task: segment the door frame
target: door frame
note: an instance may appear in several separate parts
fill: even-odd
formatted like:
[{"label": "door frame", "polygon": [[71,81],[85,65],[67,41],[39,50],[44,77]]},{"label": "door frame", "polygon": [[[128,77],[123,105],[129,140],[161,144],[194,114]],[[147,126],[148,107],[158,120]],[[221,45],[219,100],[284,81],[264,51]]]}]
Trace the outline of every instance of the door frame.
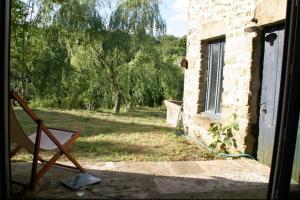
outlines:
[{"label": "door frame", "polygon": [[286,15],[286,29],[285,34],[282,75],[277,121],[275,137],[274,143],[272,163],[268,193],[268,199],[286,199],[290,193],[290,184],[292,172],[298,126],[300,93],[296,91],[300,84],[300,57],[296,55],[300,50],[300,17],[299,0],[288,0]]},{"label": "door frame", "polygon": [[[260,47],[261,51],[260,56],[260,60],[259,62],[261,67],[260,68],[259,72],[260,86],[258,99],[257,104],[258,109],[257,111],[258,115],[256,123],[257,123],[257,139],[256,137],[257,143],[256,158],[258,159],[259,142],[260,132],[260,126],[261,111],[260,113],[261,107],[261,102],[263,93],[262,92],[262,88],[264,75],[263,73],[264,69],[264,65],[265,47],[265,37],[266,33],[273,31],[280,30],[285,30],[285,20],[282,20],[280,21],[270,25],[263,26],[262,29],[261,33],[260,42],[261,46]],[[281,65],[282,69],[280,70],[282,70],[281,74],[285,72],[283,72],[283,68]],[[274,141],[275,139],[275,132],[274,134]],[[270,148],[272,148],[271,151],[273,150],[273,146]]]},{"label": "door frame", "polygon": [[[281,198],[286,198],[289,193],[291,176],[295,146],[295,138],[297,134],[297,125],[299,116],[295,116],[295,113],[299,111],[300,94],[296,90],[300,83],[300,57],[295,56],[296,52],[300,52],[300,26],[299,21],[300,17],[299,10],[299,0],[288,0],[287,8],[286,27],[286,36],[284,48],[283,65],[283,69],[280,94],[278,115],[275,138],[274,144],[273,157],[268,194],[268,199]],[[6,199],[10,199],[10,186],[11,182],[10,175],[9,148],[9,116],[8,105],[9,83],[9,44],[10,0],[1,0],[0,3],[0,88],[0,113],[1,117],[0,124],[0,180],[0,198]]]},{"label": "door frame", "polygon": [[8,107],[9,99],[9,57],[10,48],[9,44],[10,36],[10,0],[1,0],[0,3],[0,88],[0,113],[1,117],[0,124],[0,164],[1,162],[0,169],[0,198],[7,199],[11,198],[11,183],[9,151],[10,150],[9,141],[9,111]]}]

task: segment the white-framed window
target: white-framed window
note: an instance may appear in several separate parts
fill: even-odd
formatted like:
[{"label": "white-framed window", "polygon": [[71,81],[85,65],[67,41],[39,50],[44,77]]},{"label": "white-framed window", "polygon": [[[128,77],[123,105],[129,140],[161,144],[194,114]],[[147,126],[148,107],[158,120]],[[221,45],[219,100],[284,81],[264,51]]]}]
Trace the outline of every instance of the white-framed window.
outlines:
[{"label": "white-framed window", "polygon": [[208,65],[207,67],[206,86],[205,111],[212,114],[217,115],[221,113],[221,102],[222,90],[222,86],[224,59],[224,49],[225,39],[218,39],[220,40],[216,40],[209,42],[208,47]]}]

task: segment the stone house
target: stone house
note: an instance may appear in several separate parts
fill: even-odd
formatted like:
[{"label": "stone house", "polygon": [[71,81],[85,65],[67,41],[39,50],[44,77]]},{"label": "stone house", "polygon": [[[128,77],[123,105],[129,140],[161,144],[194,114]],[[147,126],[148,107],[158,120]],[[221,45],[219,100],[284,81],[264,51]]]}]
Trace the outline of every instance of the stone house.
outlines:
[{"label": "stone house", "polygon": [[279,87],[284,36],[284,23],[286,8],[286,0],[190,0],[189,7],[189,20],[187,40],[187,55],[188,67],[185,71],[183,123],[187,134],[192,137],[197,138],[208,145],[212,139],[207,130],[212,122],[219,122],[223,124],[229,123],[230,116],[235,113],[238,117],[239,129],[235,134],[238,146],[238,150],[258,157],[261,162],[269,165],[271,161],[275,128]]}]

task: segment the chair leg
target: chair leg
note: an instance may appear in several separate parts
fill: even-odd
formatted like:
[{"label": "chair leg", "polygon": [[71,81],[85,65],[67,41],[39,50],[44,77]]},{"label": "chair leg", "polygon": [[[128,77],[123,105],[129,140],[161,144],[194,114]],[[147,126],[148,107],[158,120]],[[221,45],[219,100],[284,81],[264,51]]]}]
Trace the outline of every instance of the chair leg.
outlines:
[{"label": "chair leg", "polygon": [[[63,145],[55,138],[47,128],[46,126],[45,129],[43,129],[47,135],[52,141],[58,147],[62,153],[66,155],[69,159],[80,171],[84,172],[84,170],[80,164],[73,158],[67,150],[68,149],[70,145],[74,144],[75,140],[79,137],[79,133],[76,133],[68,142]],[[42,125],[44,126],[43,123]]]},{"label": "chair leg", "polygon": [[[33,192],[34,191],[36,184],[43,175],[48,171],[63,154],[65,154],[76,167],[78,169],[82,172],[84,172],[84,170],[80,164],[67,152],[66,153],[65,149],[60,149],[62,150],[58,152],[48,161],[43,160],[39,155],[34,156],[34,161],[33,165],[32,176],[30,184],[30,188]],[[46,164],[42,169],[37,172],[37,161],[46,162]],[[34,170],[35,168],[35,172]]]},{"label": "chair leg", "polygon": [[[84,170],[80,164],[75,160],[73,156],[72,156],[68,153],[66,154],[64,150],[58,152],[48,161],[43,160],[40,156],[36,155],[37,156],[34,156],[32,172],[32,174],[29,188],[30,188],[31,191],[34,191],[37,183],[43,175],[47,173],[50,168],[54,165],[56,165],[64,167],[68,167],[74,169],[74,168],[80,170],[78,171],[84,172]],[[73,168],[69,166],[67,166],[56,164],[56,162],[64,153],[76,167]],[[42,168],[42,169],[37,172],[37,167],[38,161],[40,161],[47,164]]]},{"label": "chair leg", "polygon": [[49,162],[52,162],[52,160],[57,154],[61,154],[59,156],[54,162],[51,166],[53,165],[62,166],[60,167],[65,167],[69,168],[74,169],[74,168],[70,166],[59,164],[55,163],[62,154],[65,154],[68,159],[69,157],[69,159],[76,167],[75,169],[77,169],[82,172],[84,172],[84,170],[82,166],[75,160],[75,158],[63,149],[64,150],[62,150],[56,154],[55,154],[51,160],[47,161],[43,160],[43,159],[39,161],[47,163],[47,166]]},{"label": "chair leg", "polygon": [[38,161],[43,162],[45,160],[40,156],[38,156]]},{"label": "chair leg", "polygon": [[82,166],[78,163],[72,155],[68,154],[67,154],[64,152],[63,152],[70,160],[81,172],[84,172],[84,170]]},{"label": "chair leg", "polygon": [[74,144],[74,143],[76,139],[76,137],[71,138],[68,142],[63,145],[58,145],[58,147],[63,154],[74,164],[79,171],[84,172],[84,169],[83,168],[76,160],[68,151],[67,149],[73,144]]},{"label": "chair leg", "polygon": [[37,170],[38,160],[38,156],[36,155],[34,155],[33,161],[32,165],[31,178],[29,185],[30,190],[34,191],[36,184],[38,180],[37,179]]},{"label": "chair leg", "polygon": [[11,159],[13,157],[23,148],[19,145],[17,145],[17,147],[11,151],[10,156]]},{"label": "chair leg", "polygon": [[[81,171],[81,170],[74,166],[71,166],[63,164],[58,163],[54,163],[54,167],[55,166],[71,169],[73,170],[77,170]],[[43,163],[47,163],[48,161],[43,159],[39,159],[39,161]]]},{"label": "chair leg", "polygon": [[36,178],[37,181],[52,167],[59,158],[59,157],[64,154],[60,151],[61,152],[57,152],[49,161],[48,160],[45,166],[37,173]]},{"label": "chair leg", "polygon": [[34,150],[33,155],[33,159],[31,175],[30,184],[29,186],[32,191],[34,191],[36,184],[38,180],[37,179],[37,170],[38,160],[40,156],[39,155],[40,148],[41,132],[41,125],[42,121],[40,120],[37,121],[38,124],[36,137],[35,142]]},{"label": "chair leg", "polygon": [[73,137],[72,139],[68,141],[65,145],[58,146],[58,147],[62,152],[76,167],[79,171],[84,172],[84,169],[83,168],[76,160],[67,150],[71,145],[75,143],[76,137]]}]

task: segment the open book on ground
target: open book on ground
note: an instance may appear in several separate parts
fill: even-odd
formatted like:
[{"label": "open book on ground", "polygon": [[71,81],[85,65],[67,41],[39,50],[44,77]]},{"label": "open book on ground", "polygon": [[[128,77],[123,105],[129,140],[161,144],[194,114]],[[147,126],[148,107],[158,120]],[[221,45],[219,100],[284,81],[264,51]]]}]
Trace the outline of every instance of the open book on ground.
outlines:
[{"label": "open book on ground", "polygon": [[95,184],[101,181],[101,178],[96,177],[88,173],[82,173],[80,174],[75,175],[71,177],[70,177],[60,180],[63,184],[72,189],[76,190],[89,185],[94,184]]}]

